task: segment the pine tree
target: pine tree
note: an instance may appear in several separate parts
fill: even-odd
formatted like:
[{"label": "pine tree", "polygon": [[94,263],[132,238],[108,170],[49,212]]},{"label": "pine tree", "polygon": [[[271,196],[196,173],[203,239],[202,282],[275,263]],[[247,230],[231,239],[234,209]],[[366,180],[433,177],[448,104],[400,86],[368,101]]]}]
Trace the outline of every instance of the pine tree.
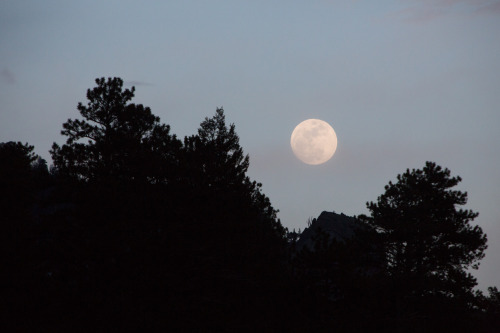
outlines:
[{"label": "pine tree", "polygon": [[479,262],[484,256],[487,239],[481,228],[470,224],[479,214],[470,210],[459,208],[467,203],[467,193],[452,189],[461,181],[460,177],[451,177],[449,169],[444,169],[428,161],[422,170],[407,170],[403,175],[398,175],[396,183],[389,182],[385,189],[385,193],[378,197],[377,203],[369,202],[367,206],[371,213],[370,217],[360,217],[377,231],[384,249],[386,261],[385,271],[407,293],[417,297],[430,295],[447,297],[466,298],[471,295],[473,287],[477,284],[476,279],[469,273],[468,268],[478,269]]},{"label": "pine tree", "polygon": [[80,102],[77,107],[84,120],[70,119],[63,125],[62,135],[67,136],[67,142],[61,147],[54,142],[51,152],[54,163],[58,173],[87,181],[91,180],[116,179],[121,181],[128,180],[137,180],[155,182],[163,181],[162,175],[158,174],[158,169],[176,163],[172,159],[174,155],[172,151],[178,149],[181,145],[174,135],[170,135],[170,126],[161,124],[159,117],[152,114],[151,109],[140,104],[129,103],[134,96],[135,87],[123,90],[123,80],[119,78],[96,79],[97,88],[88,89],[87,94],[88,103],[86,107]]}]

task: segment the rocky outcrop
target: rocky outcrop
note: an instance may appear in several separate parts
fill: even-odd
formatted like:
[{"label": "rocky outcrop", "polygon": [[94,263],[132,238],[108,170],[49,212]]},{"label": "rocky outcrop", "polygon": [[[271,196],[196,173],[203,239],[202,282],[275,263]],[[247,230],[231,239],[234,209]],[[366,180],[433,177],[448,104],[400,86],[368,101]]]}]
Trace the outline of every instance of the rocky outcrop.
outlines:
[{"label": "rocky outcrop", "polygon": [[302,233],[297,243],[298,250],[306,246],[311,250],[313,250],[314,244],[314,239],[317,235],[319,231],[323,232],[329,235],[331,239],[335,239],[337,241],[345,241],[353,237],[357,229],[364,227],[355,217],[351,217],[343,214],[338,214],[334,212],[329,212],[323,211],[317,219],[313,219],[311,223]]}]

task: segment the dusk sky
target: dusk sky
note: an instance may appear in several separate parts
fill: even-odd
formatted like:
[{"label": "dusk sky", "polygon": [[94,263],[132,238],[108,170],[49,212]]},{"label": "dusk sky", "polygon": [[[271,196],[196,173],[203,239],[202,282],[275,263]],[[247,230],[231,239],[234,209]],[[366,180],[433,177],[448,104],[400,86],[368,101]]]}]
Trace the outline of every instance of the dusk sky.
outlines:
[{"label": "dusk sky", "polygon": [[[458,188],[469,193],[468,208],[481,213],[475,221],[488,236],[489,247],[478,271],[474,272],[482,288],[500,284],[500,1],[477,0],[309,1],[250,0],[115,1],[39,1],[1,0],[0,5],[0,141],[23,141],[35,146],[35,151],[51,163],[49,150],[53,142],[64,143],[60,131],[67,118],[80,118],[76,106],[78,102],[86,103],[86,89],[94,87],[97,77],[122,77],[127,87],[136,86],[135,102],[146,105],[181,138],[195,133],[204,118],[213,116],[217,107],[224,107],[228,123],[235,123],[242,147],[250,156],[249,177],[263,183],[263,190],[279,213],[282,224],[290,229],[305,228],[308,217],[316,217],[324,210],[353,215],[368,213],[365,204],[384,192],[384,185],[408,168],[422,168],[426,161],[434,161],[464,179]],[[295,125],[308,118],[323,119],[333,127],[338,137],[338,149],[331,160],[319,166],[306,165],[295,158],[290,147],[290,137]]]}]

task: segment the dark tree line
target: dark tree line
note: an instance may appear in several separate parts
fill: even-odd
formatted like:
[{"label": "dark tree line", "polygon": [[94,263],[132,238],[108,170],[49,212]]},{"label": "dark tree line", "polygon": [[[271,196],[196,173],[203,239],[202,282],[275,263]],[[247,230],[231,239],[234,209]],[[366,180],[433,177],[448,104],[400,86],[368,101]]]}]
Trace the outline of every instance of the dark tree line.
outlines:
[{"label": "dark tree line", "polygon": [[367,203],[371,216],[358,216],[355,237],[340,241],[319,230],[314,238],[312,249],[297,247],[301,233],[286,231],[268,197],[262,193],[261,185],[247,176],[249,160],[239,143],[234,124],[227,125],[222,108],[201,123],[198,133],[180,140],[148,107],[131,103],[136,89],[124,89],[120,78],[96,79],[96,87],[87,91],[88,105],[77,104],[82,119],[70,119],[62,125],[66,143],[61,146],[55,143],[50,152],[54,163],[50,169],[29,144],[10,142],[0,144],[0,203],[2,227],[3,281],[7,281],[2,308],[8,323],[19,332],[41,328],[59,331],[256,331],[364,331],[373,329],[387,331],[436,331],[444,329],[492,331],[499,325],[500,293],[492,286],[487,297],[474,289],[477,283],[468,268],[476,268],[486,249],[486,237],[479,227],[469,224],[478,214],[458,207],[466,203],[467,194],[453,189],[461,179],[450,175],[450,171],[428,162],[422,170],[409,170],[388,186],[375,203]]}]

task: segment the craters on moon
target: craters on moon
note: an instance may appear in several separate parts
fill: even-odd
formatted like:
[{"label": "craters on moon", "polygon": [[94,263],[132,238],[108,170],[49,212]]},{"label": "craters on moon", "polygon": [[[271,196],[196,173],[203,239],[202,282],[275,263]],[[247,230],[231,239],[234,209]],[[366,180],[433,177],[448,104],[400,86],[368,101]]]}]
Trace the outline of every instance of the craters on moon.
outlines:
[{"label": "craters on moon", "polygon": [[335,132],[331,126],[325,121],[317,119],[308,119],[297,125],[291,135],[291,147],[296,157],[306,164],[315,165],[324,163],[330,159],[335,153],[337,146],[337,137]]}]

